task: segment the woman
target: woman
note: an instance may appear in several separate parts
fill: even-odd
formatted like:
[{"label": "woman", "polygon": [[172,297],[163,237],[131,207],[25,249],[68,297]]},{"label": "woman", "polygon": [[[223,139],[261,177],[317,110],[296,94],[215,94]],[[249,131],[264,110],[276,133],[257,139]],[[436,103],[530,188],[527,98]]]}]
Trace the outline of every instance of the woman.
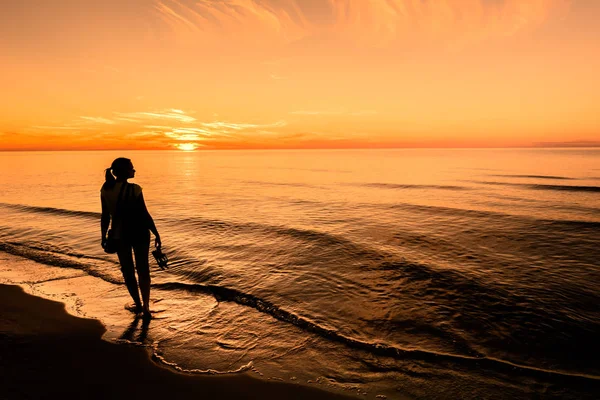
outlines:
[{"label": "woman", "polygon": [[[112,218],[111,236],[115,238],[118,244],[117,252],[126,286],[134,302],[134,306],[130,309],[137,314],[143,312],[144,317],[150,317],[149,303],[150,291],[150,277],[148,255],[151,230],[155,237],[155,247],[159,248],[161,244],[160,237],[153,220],[146,207],[142,193],[142,188],[136,184],[131,184],[126,181],[135,176],[135,170],[130,159],[124,158],[117,158],[105,172],[105,181],[101,190],[102,216],[101,220],[102,248],[106,246],[108,228]],[[132,255],[132,248],[135,255],[135,267],[139,281],[139,291],[134,269],[134,263]]]}]

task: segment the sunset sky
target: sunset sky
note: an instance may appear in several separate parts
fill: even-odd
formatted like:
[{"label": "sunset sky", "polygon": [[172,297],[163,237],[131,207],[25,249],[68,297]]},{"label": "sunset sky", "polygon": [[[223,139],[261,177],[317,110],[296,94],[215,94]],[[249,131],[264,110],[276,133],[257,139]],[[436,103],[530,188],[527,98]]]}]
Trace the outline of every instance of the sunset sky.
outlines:
[{"label": "sunset sky", "polygon": [[600,146],[600,0],[115,0],[93,1],[67,0],[4,0],[0,6],[0,150],[309,148],[408,147]]}]

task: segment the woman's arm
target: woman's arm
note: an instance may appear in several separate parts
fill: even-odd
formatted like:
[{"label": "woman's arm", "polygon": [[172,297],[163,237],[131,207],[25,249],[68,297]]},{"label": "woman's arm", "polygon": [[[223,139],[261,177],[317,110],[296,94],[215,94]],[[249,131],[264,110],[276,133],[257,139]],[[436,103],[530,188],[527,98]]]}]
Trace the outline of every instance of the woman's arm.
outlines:
[{"label": "woman's arm", "polygon": [[108,208],[108,206],[103,196],[101,194],[101,203],[102,207],[101,224],[102,246],[104,247],[105,242],[106,240],[107,233],[110,222],[110,214]]},{"label": "woman's arm", "polygon": [[154,234],[155,238],[155,247],[161,247],[161,241],[160,236],[158,232],[152,217],[147,209],[144,198],[143,197],[143,193],[140,193],[139,198],[140,208],[143,215],[145,215],[146,220],[148,228]]}]

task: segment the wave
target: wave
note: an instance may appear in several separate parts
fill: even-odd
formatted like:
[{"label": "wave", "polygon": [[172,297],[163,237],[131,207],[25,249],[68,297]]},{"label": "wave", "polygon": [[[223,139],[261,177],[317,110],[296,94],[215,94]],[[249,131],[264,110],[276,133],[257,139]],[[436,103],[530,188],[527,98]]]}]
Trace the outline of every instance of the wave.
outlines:
[{"label": "wave", "polygon": [[[42,250],[33,246],[29,246],[24,244],[11,242],[0,242],[0,251],[29,259],[39,263],[64,268],[77,269],[83,271],[89,275],[99,278],[107,282],[115,284],[122,284],[123,281],[114,277],[97,270],[88,264],[73,260],[73,256],[70,256],[65,253],[61,253],[57,251],[52,251]],[[104,260],[101,261],[117,265],[117,263]],[[85,257],[89,259],[96,259],[92,257]]]},{"label": "wave", "polygon": [[245,180],[241,183],[244,183],[263,186],[290,187],[310,188],[317,189],[328,189],[325,187],[308,184],[303,183],[281,182],[258,181]]},{"label": "wave", "polygon": [[396,209],[406,211],[415,211],[438,216],[442,215],[450,217],[466,217],[492,220],[499,219],[518,221],[536,226],[548,224],[552,226],[563,227],[569,229],[596,229],[600,228],[600,222],[595,221],[552,219],[545,219],[533,216],[516,215],[497,211],[468,209],[439,206],[411,204],[409,203],[396,203],[392,204],[365,204],[365,206],[377,207],[381,207],[392,210]]},{"label": "wave", "polygon": [[576,180],[576,178],[558,176],[544,175],[530,175],[508,174],[491,174],[487,176],[491,176],[493,177],[516,178],[527,178],[538,179],[559,180]]},{"label": "wave", "polygon": [[334,169],[305,168],[283,167],[274,167],[272,166],[268,169],[288,170],[306,171],[313,172],[325,172],[346,173],[351,173],[354,171],[350,170]]},{"label": "wave", "polygon": [[[255,231],[261,231],[265,233],[276,233],[308,241],[321,241],[325,244],[346,244],[355,247],[356,243],[342,237],[332,234],[315,230],[265,224],[211,219],[202,217],[174,218],[164,217],[159,220],[165,223],[170,223],[178,225],[187,224],[197,228],[205,228],[213,230]],[[528,216],[514,215],[497,211],[482,210],[404,203],[383,204],[375,203],[364,203],[356,205],[370,207],[416,211],[428,214],[467,217],[490,218],[506,218],[514,220],[533,221],[537,223],[548,223],[554,225],[563,225],[575,228],[588,228],[595,229],[600,228],[600,222],[592,221],[564,220],[551,220]],[[81,217],[92,219],[100,219],[102,213],[49,207],[43,207],[19,204],[0,203],[0,207],[26,212]],[[590,186],[528,185],[522,184],[526,186],[533,186],[539,189],[560,187],[564,190],[596,192],[600,192],[600,187]],[[520,184],[495,182],[475,182],[493,185],[522,185]]]},{"label": "wave", "polygon": [[[392,257],[397,255],[384,253],[380,250],[342,235],[318,230],[260,223],[209,219],[200,217],[192,217],[184,219],[168,218],[162,221],[171,223],[189,231],[196,229],[218,234],[232,234],[237,235],[248,234],[252,235],[252,240],[261,241],[264,237],[287,238],[305,243],[301,248],[319,248],[336,249],[338,255],[343,254],[354,259],[374,260]],[[378,204],[366,203],[366,207],[383,208],[387,210],[397,210],[423,214],[425,219],[429,215],[437,217],[443,216],[449,218],[473,218],[481,220],[489,226],[514,226],[519,229],[538,232],[555,231],[560,231],[563,238],[565,233],[576,233],[579,241],[579,234],[586,232],[595,233],[600,227],[600,222],[590,221],[545,219],[532,216],[513,215],[494,211],[465,209],[439,206],[419,205],[406,203],[384,204]]]},{"label": "wave", "polygon": [[422,189],[427,190],[427,189],[450,190],[470,190],[470,188],[464,186],[450,185],[440,185],[408,184],[401,184],[379,183],[365,183],[363,184],[356,184],[353,186],[367,187],[387,189]]},{"label": "wave", "polygon": [[[255,166],[254,169],[282,170],[294,170],[298,171],[319,172],[327,172],[344,173],[352,173],[352,170],[330,169],[306,168],[282,167],[280,167],[274,165],[262,167]],[[220,166],[217,168],[228,169],[242,169],[247,170],[247,167],[229,166]]]},{"label": "wave", "polygon": [[579,186],[557,185],[530,184],[532,185],[528,185],[531,189],[540,190],[568,191],[575,192],[587,192],[600,193],[600,186]]},{"label": "wave", "polygon": [[[376,250],[342,236],[313,229],[297,228],[288,226],[205,218],[201,217],[191,217],[187,218],[162,218],[160,222],[169,224],[186,229],[199,229],[214,232],[242,234],[258,234],[270,236],[288,237],[315,246],[335,247],[355,256],[372,256]],[[568,232],[597,231],[600,227],[599,221],[542,219],[538,217],[515,215],[496,211],[413,204],[407,203],[379,204],[366,203],[361,206],[422,213],[426,216],[457,218],[474,218],[488,221],[493,224],[504,223],[500,221],[509,221],[514,224],[530,226],[533,230],[546,229],[555,229]],[[47,207],[0,203],[0,207],[4,207],[26,212],[100,219],[100,213]],[[75,257],[87,257],[80,254],[70,254]],[[50,251],[45,248],[39,250]]]},{"label": "wave", "polygon": [[410,358],[425,361],[439,361],[457,362],[470,365],[476,368],[492,368],[509,372],[513,372],[517,369],[526,374],[547,376],[549,374],[567,378],[600,380],[599,376],[572,373],[564,371],[552,370],[523,365],[500,359],[486,356],[474,350],[468,355],[453,354],[419,349],[407,349],[383,343],[374,343],[360,340],[346,335],[334,329],[324,327],[305,317],[297,315],[259,297],[230,288],[214,285],[193,284],[178,282],[172,282],[152,285],[163,290],[181,290],[196,293],[211,294],[218,301],[231,301],[241,305],[247,306],[269,315],[281,321],[292,324],[304,330],[336,342],[341,343],[353,348],[363,350],[373,354],[400,359]]},{"label": "wave", "polygon": [[[538,199],[523,199],[516,197],[500,195],[501,194],[490,194],[489,198],[493,200],[476,202],[477,205],[489,206],[495,209],[505,209],[509,207],[513,210],[531,210],[539,213],[540,211],[547,210],[553,212],[560,211],[558,212],[575,213],[580,217],[590,216],[594,217],[600,215],[600,208],[588,207],[585,206],[557,204],[551,204]],[[509,201],[511,203],[507,203],[499,200]]]},{"label": "wave", "polygon": [[97,212],[93,212],[67,209],[48,207],[43,207],[27,205],[19,204],[0,203],[0,207],[2,207],[25,212],[31,212],[49,214],[53,215],[76,216],[88,218],[100,219],[101,213]]},{"label": "wave", "polygon": [[[205,284],[177,282],[153,283],[152,288],[164,290],[177,290],[195,293],[204,293],[212,295],[217,301],[229,301],[255,309],[274,318],[330,340],[377,355],[401,359],[409,358],[426,361],[462,363],[475,368],[486,367],[513,373],[516,368],[524,374],[535,375],[546,375],[550,374],[565,378],[600,380],[598,376],[537,368],[487,356],[467,346],[462,347],[466,354],[456,354],[418,349],[408,349],[385,343],[360,340],[347,335],[335,329],[322,326],[306,317],[294,313],[276,305],[272,302],[241,290],[213,284]],[[470,280],[453,272],[432,270],[426,266],[402,262],[383,262],[378,264],[381,270],[401,270],[409,274],[412,280],[438,282],[442,286],[453,285],[459,293],[478,293],[483,297],[492,295]],[[0,243],[0,250],[36,261],[44,264],[81,270],[90,275],[121,286],[122,280],[102,273],[86,264],[71,259],[67,256],[39,250],[17,243]]]},{"label": "wave", "polygon": [[520,187],[528,188],[534,190],[562,191],[577,192],[596,193],[600,193],[600,187],[598,186],[563,185],[535,184],[518,183],[508,182],[482,181],[471,181],[474,183],[489,185],[507,186]]},{"label": "wave", "polygon": [[61,256],[66,256],[81,259],[93,260],[106,262],[107,260],[105,258],[83,254],[72,251],[66,251],[57,247],[45,244],[25,244],[13,242],[5,243],[12,246],[20,246],[26,248],[30,250],[37,250],[43,252],[54,254]]},{"label": "wave", "polygon": [[297,228],[281,225],[274,225],[249,222],[241,222],[222,220],[217,220],[199,217],[191,217],[182,219],[174,218],[166,218],[161,221],[171,223],[181,226],[186,225],[190,228],[205,229],[213,232],[218,231],[242,233],[261,233],[267,235],[274,235],[286,236],[306,242],[317,243],[324,246],[338,246],[358,250],[362,248],[363,246],[353,241],[341,236],[326,232],[311,229]]},{"label": "wave", "polygon": [[[184,218],[168,218],[161,220],[187,230],[197,229],[224,234],[250,234],[253,240],[260,242],[261,238],[256,234],[274,237],[288,237],[296,241],[304,242],[305,246],[294,246],[300,248],[318,248],[335,249],[339,258],[338,262],[363,260],[369,264],[378,260],[399,260],[398,253],[389,253],[343,236],[313,229],[296,228],[282,225],[274,225],[249,222],[240,222],[196,217]],[[437,217],[442,215],[451,218],[464,217],[482,219],[488,228],[497,226],[504,231],[507,219],[516,231],[545,232],[552,231],[561,232],[561,240],[565,240],[565,233],[575,233],[573,240],[581,241],[583,233],[588,238],[593,238],[600,227],[600,222],[541,219],[529,216],[518,216],[490,211],[463,209],[448,207],[419,205],[404,203],[398,203],[390,205],[369,204],[368,206],[431,214]],[[36,245],[7,242],[4,246],[10,245],[13,252],[18,250],[19,254],[40,250],[36,260],[46,264],[44,257],[48,256],[52,262],[60,266],[69,266],[73,258],[84,258],[92,260],[106,260],[72,252],[65,253],[63,249],[54,250],[46,245],[42,247]],[[436,246],[438,254],[442,248],[454,253],[464,250],[456,248],[457,243],[441,244],[438,237],[432,245],[424,237],[412,241],[422,247]],[[94,213],[59,209],[55,208],[10,205],[22,209],[71,215],[94,215]],[[191,259],[182,254],[173,261],[173,266],[193,263],[197,264],[199,260]],[[414,269],[412,277],[416,278],[426,270],[438,270],[427,266],[421,265]],[[395,240],[408,241],[412,240],[408,232],[393,236]],[[387,269],[384,264],[374,267]],[[71,258],[63,261],[64,255]]]},{"label": "wave", "polygon": [[234,370],[220,371],[212,369],[203,370],[201,369],[187,369],[183,368],[176,363],[169,361],[159,353],[158,347],[158,343],[155,343],[152,347],[152,358],[159,362],[172,368],[182,373],[195,374],[218,375],[224,375],[235,374],[245,372],[250,370],[254,370],[254,366],[252,360],[246,364]]}]

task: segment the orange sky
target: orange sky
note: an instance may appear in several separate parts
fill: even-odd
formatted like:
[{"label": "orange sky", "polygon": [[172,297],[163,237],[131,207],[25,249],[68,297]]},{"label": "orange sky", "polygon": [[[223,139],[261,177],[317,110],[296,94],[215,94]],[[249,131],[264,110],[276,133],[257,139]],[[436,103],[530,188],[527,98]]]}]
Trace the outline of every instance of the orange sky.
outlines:
[{"label": "orange sky", "polygon": [[600,1],[590,0],[113,0],[95,1],[53,0],[5,0],[0,7],[0,150],[99,149],[168,149],[405,147],[472,147],[600,145]]}]

